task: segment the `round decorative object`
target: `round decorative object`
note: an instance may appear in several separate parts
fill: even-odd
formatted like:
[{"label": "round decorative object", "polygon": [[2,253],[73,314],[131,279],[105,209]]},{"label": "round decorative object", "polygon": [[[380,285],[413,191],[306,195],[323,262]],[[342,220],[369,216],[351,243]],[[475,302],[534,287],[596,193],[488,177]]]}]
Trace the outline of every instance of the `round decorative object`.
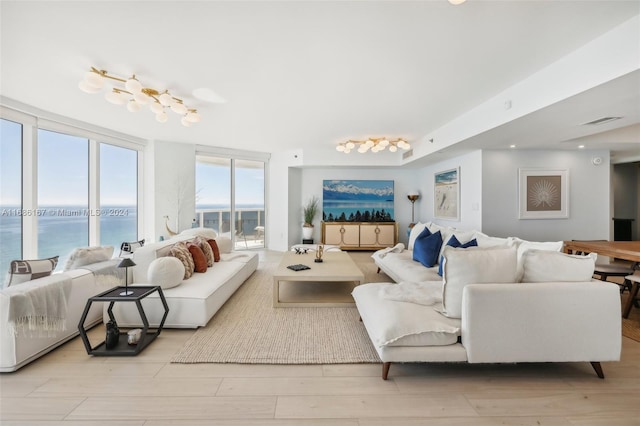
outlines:
[{"label": "round decorative object", "polygon": [[148,274],[147,274],[149,282],[159,286],[163,289],[167,289],[178,286],[183,280],[185,271],[183,263],[177,258],[170,256],[164,256],[156,259],[149,264]]}]

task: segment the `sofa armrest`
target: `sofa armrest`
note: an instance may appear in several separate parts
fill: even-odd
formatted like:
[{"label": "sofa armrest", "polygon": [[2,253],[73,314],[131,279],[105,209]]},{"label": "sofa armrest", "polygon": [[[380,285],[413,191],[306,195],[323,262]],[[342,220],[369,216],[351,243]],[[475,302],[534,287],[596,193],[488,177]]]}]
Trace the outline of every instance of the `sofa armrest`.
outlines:
[{"label": "sofa armrest", "polygon": [[618,286],[612,283],[598,282],[556,282],[528,284],[472,284],[464,287],[462,305],[462,343],[466,350],[470,363],[494,362],[543,362],[614,361],[620,359],[621,343],[621,306]]}]

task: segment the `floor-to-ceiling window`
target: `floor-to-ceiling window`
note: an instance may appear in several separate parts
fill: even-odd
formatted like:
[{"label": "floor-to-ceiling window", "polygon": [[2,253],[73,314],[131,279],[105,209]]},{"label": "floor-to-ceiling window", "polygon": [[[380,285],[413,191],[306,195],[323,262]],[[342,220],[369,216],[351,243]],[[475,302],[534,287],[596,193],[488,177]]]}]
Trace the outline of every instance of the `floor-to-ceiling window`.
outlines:
[{"label": "floor-to-ceiling window", "polygon": [[265,190],[264,181],[265,171],[264,162],[260,161],[240,160],[234,160],[235,193],[234,202],[236,233],[236,246],[243,246],[248,249],[250,244],[257,247],[264,247],[265,218],[264,213],[264,196]]},{"label": "floor-to-ceiling window", "polygon": [[[22,183],[22,134],[23,128],[22,124],[7,120],[1,119],[0,124],[0,243],[0,271],[4,273],[8,268],[11,260],[22,258]],[[0,281],[5,275],[0,275]]]},{"label": "floor-to-ceiling window", "polygon": [[11,260],[44,258],[59,256],[58,270],[62,270],[70,253],[77,247],[113,245],[116,256],[121,242],[138,240],[141,226],[139,183],[141,179],[142,150],[144,146],[142,141],[132,142],[51,121],[0,106],[0,166],[0,271],[4,274],[8,269]]},{"label": "floor-to-ceiling window", "polygon": [[265,246],[265,215],[265,161],[230,158],[208,155],[198,155],[196,159],[196,219],[198,225],[215,229],[220,234],[231,238],[236,249],[243,249],[260,248]]},{"label": "floor-to-ceiling window", "polygon": [[37,190],[38,210],[46,213],[38,216],[38,259],[59,256],[57,270],[62,270],[71,251],[75,248],[89,245],[89,168],[89,140],[85,138],[39,129],[37,151]]},{"label": "floor-to-ceiling window", "polygon": [[100,245],[112,245],[117,251],[122,242],[126,241],[130,242],[138,239],[138,213],[137,209],[138,191],[138,151],[104,143],[100,143],[100,153],[99,157],[100,171],[100,217]]}]

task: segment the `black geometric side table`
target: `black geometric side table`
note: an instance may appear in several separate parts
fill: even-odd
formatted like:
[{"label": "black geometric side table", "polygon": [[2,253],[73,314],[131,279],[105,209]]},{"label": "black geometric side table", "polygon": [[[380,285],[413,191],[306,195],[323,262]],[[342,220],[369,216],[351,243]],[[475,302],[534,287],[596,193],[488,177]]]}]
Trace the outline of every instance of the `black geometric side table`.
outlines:
[{"label": "black geometric side table", "polygon": [[[96,356],[134,356],[139,353],[154,340],[156,339],[161,332],[169,310],[165,297],[160,286],[128,286],[128,290],[134,293],[128,296],[121,296],[120,294],[126,287],[118,286],[90,298],[88,300],[79,323],[78,328],[86,350],[88,354]],[[119,338],[117,345],[113,348],[107,349],[104,340],[93,348],[87,336],[84,325],[90,309],[93,302],[110,302],[107,311],[110,319],[115,322],[112,309],[116,302],[134,302],[136,305],[141,318],[142,325],[142,332],[139,340],[137,344],[133,345],[128,344],[126,332],[121,332]],[[141,303],[141,300],[155,292],[157,292],[164,307],[164,314],[158,328],[154,331],[149,331],[149,323]]]}]

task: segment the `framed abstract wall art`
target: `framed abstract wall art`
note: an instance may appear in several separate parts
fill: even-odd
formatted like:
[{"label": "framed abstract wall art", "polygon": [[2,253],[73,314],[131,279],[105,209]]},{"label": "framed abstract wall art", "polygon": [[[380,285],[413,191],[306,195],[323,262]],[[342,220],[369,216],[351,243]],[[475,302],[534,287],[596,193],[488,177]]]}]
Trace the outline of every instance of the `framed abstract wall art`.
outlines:
[{"label": "framed abstract wall art", "polygon": [[569,217],[569,172],[565,169],[547,169],[519,168],[519,219],[563,219]]},{"label": "framed abstract wall art", "polygon": [[460,220],[460,167],[440,172],[434,174],[434,217],[449,220]]}]

